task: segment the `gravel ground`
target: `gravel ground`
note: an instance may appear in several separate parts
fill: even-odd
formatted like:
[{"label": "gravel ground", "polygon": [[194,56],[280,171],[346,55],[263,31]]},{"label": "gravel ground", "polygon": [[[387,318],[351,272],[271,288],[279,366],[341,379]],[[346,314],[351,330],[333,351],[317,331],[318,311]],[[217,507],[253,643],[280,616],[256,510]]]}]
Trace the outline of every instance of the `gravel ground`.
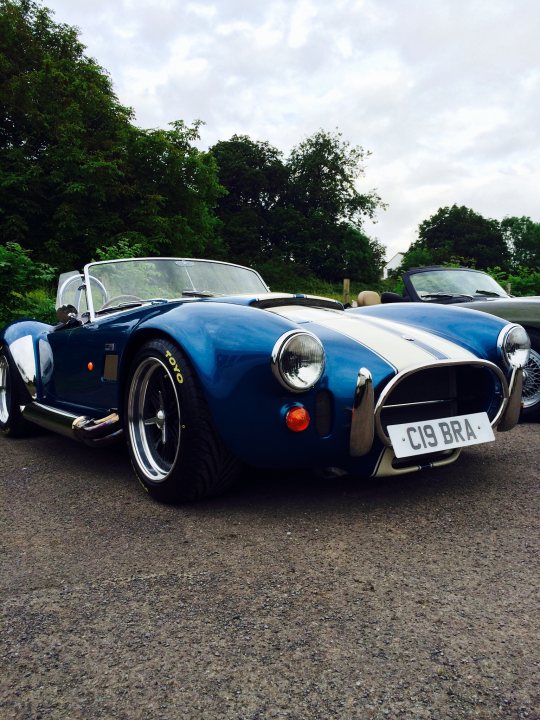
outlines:
[{"label": "gravel ground", "polygon": [[497,444],[469,449],[453,467],[384,481],[321,480],[305,475],[247,473],[238,488],[225,497],[191,506],[167,507],[151,501],[133,479],[123,448],[95,451],[49,434],[18,442],[0,438],[1,555],[0,716],[4,719],[79,718],[223,720],[412,718],[416,719],[539,718],[540,615],[538,606],[540,427],[528,424],[497,438]]}]

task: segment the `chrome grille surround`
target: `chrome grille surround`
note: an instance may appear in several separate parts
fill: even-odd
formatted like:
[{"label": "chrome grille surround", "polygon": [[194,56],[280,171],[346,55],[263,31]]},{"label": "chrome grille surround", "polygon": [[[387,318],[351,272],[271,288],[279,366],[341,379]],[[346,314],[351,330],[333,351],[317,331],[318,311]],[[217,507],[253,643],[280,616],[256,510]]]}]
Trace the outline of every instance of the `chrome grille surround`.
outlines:
[{"label": "chrome grille surround", "polygon": [[498,366],[487,360],[472,359],[463,361],[447,360],[438,360],[428,365],[419,365],[413,366],[397,374],[383,389],[375,407],[375,428],[378,436],[385,446],[391,447],[391,442],[386,430],[387,425],[416,421],[420,422],[473,412],[489,411],[491,426],[496,427],[505,411],[509,398],[509,387],[505,375]]}]

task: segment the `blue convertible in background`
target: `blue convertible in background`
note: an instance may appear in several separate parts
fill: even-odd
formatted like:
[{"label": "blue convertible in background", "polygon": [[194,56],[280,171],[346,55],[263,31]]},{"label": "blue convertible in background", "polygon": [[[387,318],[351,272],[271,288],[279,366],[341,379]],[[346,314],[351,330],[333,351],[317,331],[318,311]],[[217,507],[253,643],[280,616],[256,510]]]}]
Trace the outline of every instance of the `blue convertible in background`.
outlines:
[{"label": "blue convertible in background", "polygon": [[232,481],[241,463],[270,468],[314,468],[331,474],[394,475],[453,462],[465,446],[494,440],[493,429],[508,430],[516,424],[520,413],[523,367],[528,359],[529,339],[522,327],[469,309],[413,304],[381,305],[345,310],[337,300],[271,292],[258,274],[249,268],[214,261],[165,258],[145,258],[89,263],[82,273],[66,273],[60,277],[57,300],[59,322],[56,327],[35,321],[16,321],[0,333],[0,428],[6,436],[23,436],[35,424],[97,446],[126,438],[134,470],[145,489],[157,499],[172,502],[191,500],[219,492]]}]

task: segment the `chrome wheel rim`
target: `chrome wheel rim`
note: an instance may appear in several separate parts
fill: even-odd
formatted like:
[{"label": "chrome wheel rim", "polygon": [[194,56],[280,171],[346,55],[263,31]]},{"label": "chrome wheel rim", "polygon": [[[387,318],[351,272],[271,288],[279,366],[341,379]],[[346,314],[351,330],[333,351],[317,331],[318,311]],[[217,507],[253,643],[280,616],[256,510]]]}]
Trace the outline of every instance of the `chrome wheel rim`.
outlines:
[{"label": "chrome wheel rim", "polygon": [[7,424],[9,417],[10,392],[9,383],[9,365],[7,359],[3,354],[0,357],[0,422]]},{"label": "chrome wheel rim", "polygon": [[533,406],[540,402],[540,354],[531,348],[529,360],[524,369],[524,377],[522,398],[524,408],[528,408]]},{"label": "chrome wheel rim", "polygon": [[151,482],[160,483],[166,479],[175,465],[179,453],[181,428],[180,417],[180,407],[177,394],[171,377],[166,366],[159,358],[149,357],[141,362],[134,373],[129,390],[127,414],[130,444],[139,469]]}]

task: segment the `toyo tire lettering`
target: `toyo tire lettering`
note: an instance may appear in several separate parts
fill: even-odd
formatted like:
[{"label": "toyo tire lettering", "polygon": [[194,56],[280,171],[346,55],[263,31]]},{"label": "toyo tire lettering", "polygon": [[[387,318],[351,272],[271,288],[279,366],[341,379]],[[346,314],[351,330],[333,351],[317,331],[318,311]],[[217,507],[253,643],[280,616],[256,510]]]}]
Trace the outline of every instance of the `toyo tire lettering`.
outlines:
[{"label": "toyo tire lettering", "polygon": [[177,382],[181,384],[183,383],[183,376],[177,362],[175,358],[168,349],[165,354],[167,358],[169,363],[173,369]]}]

